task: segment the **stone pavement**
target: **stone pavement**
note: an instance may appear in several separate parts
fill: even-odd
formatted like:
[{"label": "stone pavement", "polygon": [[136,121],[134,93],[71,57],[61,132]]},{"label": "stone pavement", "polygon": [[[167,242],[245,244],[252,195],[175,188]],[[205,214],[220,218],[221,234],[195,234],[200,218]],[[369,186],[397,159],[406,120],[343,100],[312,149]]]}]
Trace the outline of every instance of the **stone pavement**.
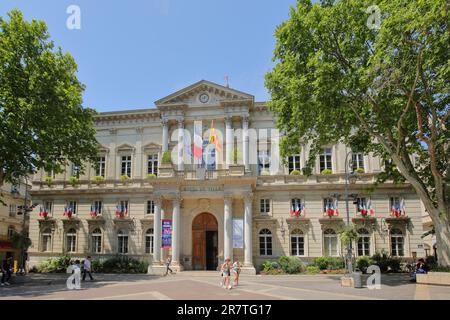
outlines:
[{"label": "stone pavement", "polygon": [[346,288],[340,286],[340,275],[298,275],[276,276],[258,276],[242,275],[238,287],[228,290],[219,287],[220,278],[217,272],[185,272],[167,277],[125,274],[94,274],[95,282],[82,282],[82,289],[73,291],[67,289],[65,284],[68,274],[29,274],[25,276],[14,276],[12,285],[8,287],[0,287],[0,300],[23,299],[68,300],[88,299],[101,300],[117,299],[124,300],[177,300],[181,299],[192,300],[270,300],[274,299],[291,300],[314,300],[318,299],[331,300],[404,300],[450,300],[450,287],[442,286],[418,285],[414,283],[410,283],[408,275],[403,274],[389,275],[382,275],[382,285],[380,290],[370,290],[366,288]]}]

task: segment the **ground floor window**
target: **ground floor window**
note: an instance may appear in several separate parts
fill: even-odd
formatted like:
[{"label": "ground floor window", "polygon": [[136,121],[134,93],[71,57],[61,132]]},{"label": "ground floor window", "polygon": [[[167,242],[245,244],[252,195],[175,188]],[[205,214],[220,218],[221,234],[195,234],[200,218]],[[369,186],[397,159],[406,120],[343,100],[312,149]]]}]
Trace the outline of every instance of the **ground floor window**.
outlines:
[{"label": "ground floor window", "polygon": [[41,251],[46,252],[52,251],[51,250],[51,239],[52,241],[51,229],[45,229],[42,233],[42,244]]},{"label": "ground floor window", "polygon": [[392,229],[390,233],[391,241],[391,255],[394,256],[404,256],[404,237],[402,231],[398,229]]},{"label": "ground floor window", "polygon": [[153,251],[154,233],[153,229],[148,229],[146,233],[145,240],[145,253],[149,254],[153,254]]},{"label": "ground floor window", "polygon": [[128,252],[128,236],[124,231],[120,230],[118,233],[118,253],[121,254],[127,254]]},{"label": "ground floor window", "polygon": [[66,235],[66,252],[73,253],[71,252],[76,252],[76,230],[74,229],[69,229]]},{"label": "ground floor window", "polygon": [[291,232],[291,255],[296,256],[304,256],[305,252],[304,251],[304,235],[302,231],[298,229],[295,230]]},{"label": "ground floor window", "polygon": [[324,255],[327,256],[337,256],[338,254],[338,249],[337,251],[338,243],[338,238],[336,232],[332,229],[328,229],[324,231]]},{"label": "ground floor window", "polygon": [[273,255],[272,254],[272,234],[270,230],[266,229],[262,229],[259,234],[260,255],[265,256]]},{"label": "ground floor window", "polygon": [[101,253],[102,251],[102,233],[100,229],[98,228],[93,231],[91,236],[92,250],[93,253]]},{"label": "ground floor window", "polygon": [[370,235],[367,229],[359,229],[358,232],[357,246],[358,256],[370,256]]}]

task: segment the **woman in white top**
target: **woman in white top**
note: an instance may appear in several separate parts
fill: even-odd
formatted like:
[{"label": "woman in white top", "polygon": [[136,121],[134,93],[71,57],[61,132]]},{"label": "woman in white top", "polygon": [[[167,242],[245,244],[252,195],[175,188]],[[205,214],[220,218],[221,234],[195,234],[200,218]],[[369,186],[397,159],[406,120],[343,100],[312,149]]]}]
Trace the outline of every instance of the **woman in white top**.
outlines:
[{"label": "woman in white top", "polygon": [[239,281],[239,277],[241,270],[241,265],[237,258],[232,266],[232,269],[235,276],[234,283],[235,286],[237,286]]}]

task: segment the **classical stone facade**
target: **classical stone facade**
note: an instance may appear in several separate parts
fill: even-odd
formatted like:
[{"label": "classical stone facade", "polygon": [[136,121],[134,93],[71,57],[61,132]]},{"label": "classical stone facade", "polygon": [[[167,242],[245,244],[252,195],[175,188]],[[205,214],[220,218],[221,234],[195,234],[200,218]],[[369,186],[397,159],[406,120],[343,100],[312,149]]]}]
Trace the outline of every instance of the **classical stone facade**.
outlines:
[{"label": "classical stone facade", "polygon": [[[181,269],[215,269],[224,258],[238,259],[244,264],[246,272],[252,272],[265,260],[284,255],[296,255],[307,261],[326,255],[340,256],[344,253],[338,234],[346,222],[346,208],[343,198],[346,181],[345,164],[347,154],[353,159],[353,169],[358,173],[349,185],[349,191],[355,198],[349,202],[349,220],[359,227],[360,236],[353,245],[353,255],[371,255],[382,249],[404,258],[424,257],[422,217],[424,211],[418,198],[410,186],[385,183],[369,194],[367,190],[383,167],[379,158],[354,152],[340,143],[324,146],[311,176],[301,174],[308,157],[308,147],[277,165],[272,159],[277,153],[276,132],[269,133],[269,139],[258,132],[274,129],[274,117],[264,103],[255,102],[252,95],[206,81],[201,81],[155,102],[157,108],[103,113],[96,117],[97,138],[100,144],[99,165],[95,168],[88,167],[81,176],[75,167],[68,167],[66,173],[54,175],[40,171],[33,179],[33,202],[42,204],[43,209],[37,207],[31,218],[30,232],[33,242],[30,252],[31,266],[45,258],[66,253],[81,257],[89,254],[95,257],[121,254],[149,260],[151,273],[159,273],[167,255],[172,255],[174,267]],[[173,165],[161,163],[163,151],[172,151],[172,159],[177,160],[183,157],[176,143],[186,147],[186,136],[194,137],[195,122],[201,120],[203,129],[215,128],[221,148],[217,148],[206,158],[214,161],[198,164],[182,161]],[[161,219],[172,219],[172,249],[161,249]],[[184,160],[192,159],[190,144],[184,150]],[[233,235],[244,244],[234,249]],[[241,220],[242,233],[232,232]],[[40,211],[48,211],[48,217],[39,216]],[[392,208],[398,209],[397,217],[391,213]],[[207,132],[203,142],[209,143]],[[74,213],[63,216],[71,208]],[[366,216],[360,209],[369,211]],[[254,140],[253,131],[259,140]]]}]

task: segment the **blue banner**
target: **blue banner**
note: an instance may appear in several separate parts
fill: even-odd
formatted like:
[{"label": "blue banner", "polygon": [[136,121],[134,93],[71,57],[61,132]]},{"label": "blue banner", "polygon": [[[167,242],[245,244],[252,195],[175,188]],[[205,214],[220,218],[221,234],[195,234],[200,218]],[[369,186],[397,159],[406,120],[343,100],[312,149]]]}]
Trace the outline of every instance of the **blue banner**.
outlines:
[{"label": "blue banner", "polygon": [[172,246],[172,220],[170,219],[162,219],[162,248],[171,248]]}]

